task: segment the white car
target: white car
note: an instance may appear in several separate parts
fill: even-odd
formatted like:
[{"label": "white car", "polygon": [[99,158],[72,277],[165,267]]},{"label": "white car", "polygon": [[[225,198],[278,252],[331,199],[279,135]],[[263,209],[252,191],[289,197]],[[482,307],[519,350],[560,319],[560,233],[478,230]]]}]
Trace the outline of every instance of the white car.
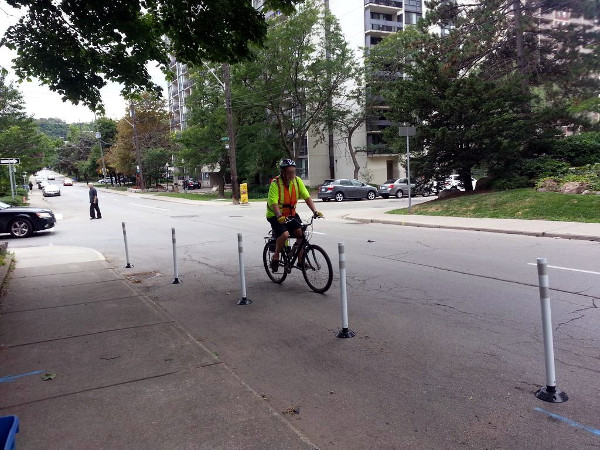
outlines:
[{"label": "white car", "polygon": [[43,195],[44,197],[53,196],[59,196],[61,195],[60,191],[60,187],[57,185],[51,184],[47,184],[42,190]]},{"label": "white car", "polygon": [[[445,179],[444,185],[444,189],[448,190],[455,189],[461,191],[466,191],[463,185],[459,175],[454,174],[449,177]],[[471,177],[473,191],[475,189],[477,180]]]}]

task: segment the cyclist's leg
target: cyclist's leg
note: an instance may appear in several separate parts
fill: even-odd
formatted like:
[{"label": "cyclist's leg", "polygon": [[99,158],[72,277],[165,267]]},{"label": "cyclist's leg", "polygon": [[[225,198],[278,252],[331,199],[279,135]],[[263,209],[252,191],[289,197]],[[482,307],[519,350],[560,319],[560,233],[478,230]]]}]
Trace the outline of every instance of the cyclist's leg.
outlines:
[{"label": "cyclist's leg", "polygon": [[274,253],[272,259],[276,261],[280,260],[280,254],[286,241],[289,237],[289,233],[286,228],[285,224],[280,224],[275,217],[267,219],[271,225],[274,236],[276,240],[276,244]]},{"label": "cyclist's leg", "polygon": [[298,255],[297,259],[299,266],[303,259],[303,253],[304,251],[302,246],[303,242],[301,226],[301,221],[300,217],[296,214],[295,219],[296,217],[297,221],[292,221],[286,224],[287,228],[289,231],[292,237],[296,238],[298,249]]}]

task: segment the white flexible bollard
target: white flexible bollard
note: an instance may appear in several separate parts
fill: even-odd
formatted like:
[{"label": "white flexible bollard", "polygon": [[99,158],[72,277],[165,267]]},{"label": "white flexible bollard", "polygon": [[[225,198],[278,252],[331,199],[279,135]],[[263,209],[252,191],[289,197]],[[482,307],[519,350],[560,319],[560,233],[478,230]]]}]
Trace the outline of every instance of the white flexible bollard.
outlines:
[{"label": "white flexible bollard", "polygon": [[538,258],[537,262],[539,285],[543,331],[545,359],[546,379],[546,386],[541,388],[535,392],[535,396],[544,401],[555,403],[560,403],[568,400],[567,394],[561,391],[556,388],[556,382],[554,358],[553,339],[550,301],[549,290],[549,283],[546,258]]},{"label": "white flexible bollard", "polygon": [[344,243],[338,243],[339,259],[340,281],[341,299],[342,329],[335,334],[339,338],[350,338],[356,336],[355,332],[349,329],[348,324],[347,292],[346,285],[346,264]]},{"label": "white flexible bollard", "polygon": [[238,252],[239,256],[240,278],[240,285],[242,297],[237,304],[240,305],[248,305],[252,303],[251,299],[247,298],[246,289],[245,272],[244,268],[243,255],[243,249],[242,234],[238,232]]},{"label": "white flexible bollard", "polygon": [[130,264],[128,246],[126,229],[125,222],[122,222],[122,229],[124,240],[125,248],[126,260],[126,264],[125,268],[132,268],[133,266],[134,265]]},{"label": "white flexible bollard", "polygon": [[174,275],[174,279],[171,284],[177,284],[181,283],[178,272],[177,254],[176,249],[176,235],[175,228],[172,228],[172,239],[173,253]]}]

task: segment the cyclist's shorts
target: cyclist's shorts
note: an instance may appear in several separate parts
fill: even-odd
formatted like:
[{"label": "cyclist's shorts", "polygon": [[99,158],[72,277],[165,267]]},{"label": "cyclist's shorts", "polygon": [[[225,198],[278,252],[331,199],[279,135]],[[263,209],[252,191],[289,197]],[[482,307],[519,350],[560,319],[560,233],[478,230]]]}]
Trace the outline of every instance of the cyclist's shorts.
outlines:
[{"label": "cyclist's shorts", "polygon": [[301,227],[301,219],[297,213],[294,217],[298,220],[291,221],[285,224],[281,224],[278,222],[276,217],[271,217],[267,219],[271,225],[273,232],[274,237],[277,238],[283,234],[287,229],[293,237],[293,231]]}]

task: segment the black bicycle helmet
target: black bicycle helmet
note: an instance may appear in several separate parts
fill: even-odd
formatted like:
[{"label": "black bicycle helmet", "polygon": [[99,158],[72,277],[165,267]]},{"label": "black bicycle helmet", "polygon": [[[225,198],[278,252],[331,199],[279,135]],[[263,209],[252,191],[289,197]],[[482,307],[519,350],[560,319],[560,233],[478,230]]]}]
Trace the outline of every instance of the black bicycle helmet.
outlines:
[{"label": "black bicycle helmet", "polygon": [[284,159],[280,161],[279,167],[282,169],[286,167],[296,167],[296,164],[294,160],[290,159]]}]

